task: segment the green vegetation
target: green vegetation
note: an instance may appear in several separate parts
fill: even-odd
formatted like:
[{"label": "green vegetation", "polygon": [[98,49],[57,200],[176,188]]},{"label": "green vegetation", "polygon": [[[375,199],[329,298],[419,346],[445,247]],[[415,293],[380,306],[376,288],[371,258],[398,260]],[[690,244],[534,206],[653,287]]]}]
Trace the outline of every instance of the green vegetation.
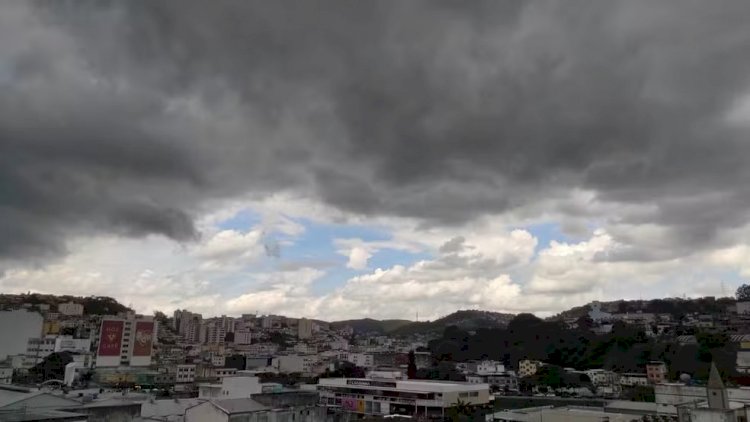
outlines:
[{"label": "green vegetation", "polygon": [[[431,341],[428,347],[438,361],[463,361],[473,359],[494,359],[516,368],[520,359],[532,359],[563,367],[570,367],[582,370],[600,368],[621,372],[643,372],[646,363],[652,360],[663,360],[669,367],[673,378],[684,372],[692,375],[694,379],[707,379],[708,362],[714,361],[726,377],[736,377],[734,366],[735,353],[725,333],[697,333],[698,345],[681,345],[673,341],[656,341],[647,337],[641,329],[621,322],[615,323],[611,334],[598,336],[583,328],[568,330],[561,322],[542,320],[530,314],[520,314],[509,323],[507,329],[487,329],[477,330],[475,336],[457,327],[447,327],[441,338]],[[546,374],[551,378],[555,374]]]},{"label": "green vegetation", "polygon": [[19,305],[26,303],[34,305],[47,304],[55,310],[60,303],[74,302],[84,305],[84,313],[88,315],[113,315],[122,312],[132,312],[132,309],[119,303],[116,299],[104,296],[96,296],[82,297],[66,295],[61,296],[33,293],[19,295],[5,294],[0,295],[0,307]]},{"label": "green vegetation", "polygon": [[395,319],[391,320],[376,320],[368,318],[363,319],[348,320],[332,322],[330,325],[330,329],[338,330],[348,326],[352,328],[357,333],[379,333],[384,334],[389,333],[405,325],[412,324],[412,321]]}]

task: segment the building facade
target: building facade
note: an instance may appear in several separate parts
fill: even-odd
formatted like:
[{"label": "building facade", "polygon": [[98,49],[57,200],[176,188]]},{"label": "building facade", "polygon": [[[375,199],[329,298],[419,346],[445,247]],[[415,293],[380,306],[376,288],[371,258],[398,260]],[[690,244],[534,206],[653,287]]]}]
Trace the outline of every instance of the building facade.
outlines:
[{"label": "building facade", "polygon": [[302,318],[298,320],[298,338],[303,339],[307,339],[312,337],[313,329],[313,323],[310,319]]},{"label": "building facade", "polygon": [[38,313],[24,310],[17,310],[13,311],[4,311],[0,312],[0,344],[0,361],[5,359],[10,355],[26,354],[28,343],[29,338],[38,338],[42,335],[43,319],[42,315]]},{"label": "building facade", "polygon": [[319,380],[318,390],[321,404],[345,413],[381,416],[395,414],[418,416],[430,418],[435,417],[444,417],[450,408],[460,401],[471,406],[484,405],[489,402],[489,386],[485,384],[474,384],[443,381],[359,379],[335,378],[324,378]]},{"label": "building facade", "polygon": [[99,330],[95,339],[97,355],[96,360],[96,367],[139,366],[150,366],[154,342],[157,337],[157,322],[150,316],[129,315],[121,317],[114,317],[110,316],[102,318]]},{"label": "building facade", "polygon": [[58,305],[58,312],[63,315],[70,316],[79,316],[83,315],[84,309],[84,305],[72,302],[62,303]]}]

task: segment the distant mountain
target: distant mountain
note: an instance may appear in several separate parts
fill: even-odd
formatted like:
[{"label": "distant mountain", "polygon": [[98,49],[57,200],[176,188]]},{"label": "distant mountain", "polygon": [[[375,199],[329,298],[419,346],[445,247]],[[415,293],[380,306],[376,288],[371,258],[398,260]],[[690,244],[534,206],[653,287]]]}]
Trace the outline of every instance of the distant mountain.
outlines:
[{"label": "distant mountain", "polygon": [[403,326],[414,323],[412,321],[395,319],[385,320],[378,320],[367,318],[330,322],[330,328],[336,330],[344,328],[348,326],[352,328],[355,333],[376,333],[387,334]]},{"label": "distant mountain", "polygon": [[66,295],[61,296],[48,294],[31,293],[29,294],[0,294],[0,309],[11,309],[18,308],[24,304],[30,304],[33,306],[44,304],[49,305],[53,311],[57,310],[58,305],[62,303],[73,302],[84,305],[84,314],[91,315],[114,315],[120,312],[132,312],[132,309],[120,303],[114,298],[103,296],[94,296],[82,297]]},{"label": "distant mountain", "polygon": [[465,330],[474,330],[484,328],[502,328],[506,327],[509,321],[516,316],[513,314],[501,313],[477,310],[460,310],[434,321],[422,322],[415,322],[398,328],[389,334],[396,335],[429,334],[441,334],[447,326],[456,326]]},{"label": "distant mountain", "polygon": [[416,322],[405,320],[386,320],[362,319],[331,322],[331,328],[338,329],[349,326],[357,333],[379,333],[393,335],[440,334],[448,326],[454,325],[466,330],[473,330],[481,328],[496,328],[505,327],[515,315],[509,314],[475,310],[460,310],[434,321]]}]

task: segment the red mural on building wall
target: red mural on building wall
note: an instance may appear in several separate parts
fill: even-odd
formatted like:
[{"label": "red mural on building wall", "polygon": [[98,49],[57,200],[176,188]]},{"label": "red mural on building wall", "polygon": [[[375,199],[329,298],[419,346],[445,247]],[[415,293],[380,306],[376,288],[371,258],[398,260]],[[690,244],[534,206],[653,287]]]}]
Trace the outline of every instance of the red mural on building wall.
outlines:
[{"label": "red mural on building wall", "polygon": [[124,321],[110,320],[104,320],[101,325],[99,346],[98,351],[98,356],[118,356],[120,355]]},{"label": "red mural on building wall", "polygon": [[135,334],[135,339],[133,349],[133,356],[151,356],[154,330],[154,322],[141,321],[136,323]]}]

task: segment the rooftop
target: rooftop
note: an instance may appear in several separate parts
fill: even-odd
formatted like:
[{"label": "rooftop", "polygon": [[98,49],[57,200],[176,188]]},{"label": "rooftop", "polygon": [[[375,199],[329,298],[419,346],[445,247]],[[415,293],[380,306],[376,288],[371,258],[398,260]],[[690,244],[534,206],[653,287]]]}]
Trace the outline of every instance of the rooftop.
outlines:
[{"label": "rooftop", "polygon": [[438,392],[451,391],[474,391],[485,390],[490,387],[486,384],[475,384],[464,382],[443,381],[429,380],[402,380],[382,378],[371,379],[365,378],[323,378],[319,380],[319,386],[334,386],[358,388],[366,388],[371,387],[379,389]]},{"label": "rooftop", "polygon": [[228,414],[235,414],[255,412],[272,409],[250,398],[237,398],[235,399],[228,399],[212,401],[213,404]]}]

